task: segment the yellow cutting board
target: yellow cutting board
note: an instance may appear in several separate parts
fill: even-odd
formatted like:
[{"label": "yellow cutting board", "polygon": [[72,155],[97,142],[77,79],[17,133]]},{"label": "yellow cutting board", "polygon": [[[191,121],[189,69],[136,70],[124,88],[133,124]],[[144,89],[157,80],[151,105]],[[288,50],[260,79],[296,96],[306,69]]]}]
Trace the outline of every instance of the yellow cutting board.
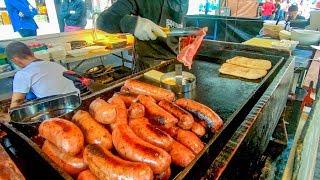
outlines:
[{"label": "yellow cutting board", "polygon": [[255,38],[251,38],[253,39],[249,39],[248,41],[243,42],[243,44],[248,45],[256,46],[261,47],[272,48],[272,43],[276,42],[280,42],[279,40],[271,39]]}]

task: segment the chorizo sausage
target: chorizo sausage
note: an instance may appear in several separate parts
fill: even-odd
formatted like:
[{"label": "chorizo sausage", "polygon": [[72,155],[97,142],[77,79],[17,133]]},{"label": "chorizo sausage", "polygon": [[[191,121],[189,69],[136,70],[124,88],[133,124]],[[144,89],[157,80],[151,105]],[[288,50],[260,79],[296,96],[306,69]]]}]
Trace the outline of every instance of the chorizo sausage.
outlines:
[{"label": "chorizo sausage", "polygon": [[173,115],[179,119],[177,126],[178,126],[183,129],[188,130],[192,127],[194,121],[193,117],[190,113],[173,103],[165,100],[163,100],[159,102],[158,105]]},{"label": "chorizo sausage", "polygon": [[198,154],[204,147],[204,144],[202,142],[193,132],[180,129],[178,131],[177,138],[176,136],[177,141],[184,145],[191,150],[194,154]]},{"label": "chorizo sausage", "polygon": [[55,163],[61,168],[68,173],[72,175],[78,174],[80,172],[86,169],[87,167],[82,157],[82,153],[78,154],[79,155],[73,156],[69,155],[69,154],[62,151],[50,142],[47,139],[42,146],[42,151]]},{"label": "chorizo sausage", "polygon": [[132,103],[136,101],[136,97],[138,96],[127,93],[116,93],[112,96],[119,96],[124,102],[127,108],[128,108],[130,107]]},{"label": "chorizo sausage", "polygon": [[120,97],[116,96],[109,99],[108,102],[116,107],[116,118],[115,122],[111,124],[111,129],[114,129],[115,126],[119,124],[128,124],[127,117],[127,110],[124,102]]},{"label": "chorizo sausage", "polygon": [[83,156],[85,161],[88,165],[90,170],[97,178],[102,179],[114,180],[123,179],[151,180],[153,179],[153,173],[150,167],[143,163],[126,161],[114,155],[110,151],[104,150],[99,147],[95,145],[89,145],[85,148]]},{"label": "chorizo sausage", "polygon": [[174,141],[170,153],[172,160],[173,164],[177,165],[178,166],[184,167],[188,166],[195,157],[195,156],[190,149],[189,149],[183,145],[176,141]]},{"label": "chorizo sausage", "polygon": [[77,178],[77,180],[98,180],[96,176],[89,170],[84,170],[86,171],[82,171],[81,174],[80,172]]},{"label": "chorizo sausage", "polygon": [[202,104],[197,102],[190,99],[183,98],[176,101],[176,104],[180,106],[193,114],[201,120],[205,121],[208,127],[209,128],[214,132],[215,132],[220,129],[223,125],[223,121],[222,120],[213,110],[206,106]]},{"label": "chorizo sausage", "polygon": [[97,98],[92,102],[91,103],[89,107],[89,111],[93,118],[99,122],[103,124],[110,124],[114,122],[115,122],[116,116],[116,107],[108,103],[102,99],[101,98]]},{"label": "chorizo sausage", "polygon": [[171,168],[168,168],[167,170],[162,173],[155,176],[155,180],[169,180],[171,175]]},{"label": "chorizo sausage", "polygon": [[84,142],[84,137],[80,129],[73,123],[67,120],[59,118],[54,118],[43,121],[40,125],[39,128],[39,135],[44,138],[48,140],[63,151],[72,155],[76,155],[77,154],[82,150],[83,150]]},{"label": "chorizo sausage", "polygon": [[173,138],[170,135],[163,131],[159,128],[154,125],[150,124],[146,118],[140,118],[136,119],[132,119],[129,123],[129,125],[135,134],[139,137],[145,141],[150,143],[167,151],[169,151],[173,142]]},{"label": "chorizo sausage", "polygon": [[177,123],[178,121],[178,119],[176,118],[171,114],[162,108],[154,102],[150,101],[149,97],[144,95],[139,95],[138,98],[139,102],[145,106],[146,112],[147,117],[153,120],[166,127],[171,127]]},{"label": "chorizo sausage", "polygon": [[75,114],[72,119],[75,123],[82,131],[84,135],[85,139],[85,141],[89,144],[96,144],[103,147],[107,149],[111,149],[112,147],[112,139],[111,135],[107,129],[93,119],[88,112],[80,110],[75,113]]},{"label": "chorizo sausage", "polygon": [[201,137],[205,135],[206,134],[206,130],[205,127],[203,127],[200,123],[196,122],[194,122],[192,126],[191,131],[197,135],[197,136]]},{"label": "chorizo sausage", "polygon": [[113,131],[112,136],[114,146],[117,151],[120,155],[122,157],[131,161],[138,162],[142,162],[148,164],[151,168],[155,174],[159,174],[163,172],[169,168],[171,162],[171,158],[169,154],[164,150],[144,141],[137,136],[131,129],[128,125],[122,124],[117,126]]},{"label": "chorizo sausage", "polygon": [[132,103],[128,111],[129,120],[130,119],[140,118],[145,116],[145,107],[140,103],[134,103],[136,102]]},{"label": "chorizo sausage", "polygon": [[165,99],[163,100],[173,101],[175,98],[175,94],[172,92],[168,90],[152,85],[142,82],[132,79],[128,80],[127,80],[124,85],[122,90],[126,91],[132,94],[145,95],[151,96],[152,97],[156,100],[159,101]]}]

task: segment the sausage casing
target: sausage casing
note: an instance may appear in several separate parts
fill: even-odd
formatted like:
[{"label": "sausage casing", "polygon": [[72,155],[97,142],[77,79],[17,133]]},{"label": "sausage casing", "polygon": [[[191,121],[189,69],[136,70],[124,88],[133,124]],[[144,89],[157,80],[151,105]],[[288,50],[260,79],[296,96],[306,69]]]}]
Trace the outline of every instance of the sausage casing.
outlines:
[{"label": "sausage casing", "polygon": [[171,175],[171,168],[169,168],[164,172],[155,176],[155,180],[169,180]]},{"label": "sausage casing", "polygon": [[150,143],[167,151],[169,151],[171,148],[172,144],[174,140],[173,139],[170,135],[163,131],[161,129],[154,125],[150,124],[146,118],[139,118],[137,119],[132,119],[129,123],[129,125],[136,135],[145,141]]},{"label": "sausage casing", "polygon": [[129,119],[131,119],[140,118],[145,116],[145,108],[141,103],[137,103],[135,102],[133,103],[132,103],[128,111],[128,115]]},{"label": "sausage casing", "polygon": [[95,145],[89,145],[85,148],[83,156],[85,161],[88,165],[90,170],[94,175],[100,179],[116,180],[121,179],[126,179],[149,180],[153,180],[153,173],[150,167],[143,163],[126,161],[114,155],[110,151],[104,150],[99,147]]},{"label": "sausage casing", "polygon": [[40,125],[39,128],[39,135],[48,140],[63,151],[72,155],[76,155],[77,154],[82,150],[83,150],[84,142],[84,137],[79,127],[77,126],[73,123],[67,120],[59,118],[54,118],[43,121]]},{"label": "sausage casing", "polygon": [[99,122],[103,124],[110,124],[116,121],[116,107],[108,103],[102,99],[100,98],[98,98],[91,102],[91,103],[89,107],[89,111],[93,118]]},{"label": "sausage casing", "polygon": [[182,98],[183,99],[178,99],[176,102],[176,104],[190,112],[196,116],[201,120],[205,121],[208,127],[214,132],[215,132],[220,129],[223,125],[223,121],[222,120],[213,110],[206,106],[202,104],[197,102],[190,99]]},{"label": "sausage casing", "polygon": [[43,152],[55,163],[61,168],[68,173],[72,175],[78,174],[80,172],[86,169],[87,167],[82,157],[82,153],[78,154],[80,155],[72,156],[67,153],[63,152],[58,148],[47,140],[46,140],[43,145],[42,148]]},{"label": "sausage casing", "polygon": [[180,143],[176,141],[174,141],[170,153],[172,160],[173,164],[177,165],[178,166],[184,167],[189,166],[187,165],[191,163],[190,162],[195,158],[195,156],[190,149],[189,149]]},{"label": "sausage casing", "polygon": [[165,100],[163,100],[158,103],[160,107],[161,107],[179,119],[177,126],[178,126],[183,129],[189,130],[192,126],[194,121],[193,117],[190,113],[173,103]]},{"label": "sausage casing", "polygon": [[197,135],[197,136],[201,137],[205,135],[206,134],[206,130],[204,126],[203,126],[199,123],[198,122],[194,122],[192,126],[191,131]]},{"label": "sausage casing", "polygon": [[164,150],[144,141],[135,134],[128,125],[122,124],[116,127],[113,131],[112,136],[114,146],[117,151],[120,155],[122,157],[131,161],[138,162],[142,162],[148,164],[151,168],[155,174],[159,174],[165,171],[169,167],[171,162],[171,158],[169,154]]},{"label": "sausage casing", "polygon": [[173,101],[175,98],[175,94],[172,92],[168,90],[155,86],[142,82],[132,79],[128,80],[127,80],[124,85],[122,90],[127,91],[132,94],[145,95],[151,96],[152,97],[158,101],[163,100]]},{"label": "sausage casing", "polygon": [[81,174],[80,172],[77,178],[77,180],[98,180],[96,176],[89,170],[84,170],[86,171],[82,171]]},{"label": "sausage casing", "polygon": [[84,135],[86,143],[91,144],[96,144],[103,147],[107,149],[111,149],[113,145],[112,144],[112,139],[111,135],[107,129],[93,119],[88,112],[80,110],[75,113],[75,114],[72,119],[75,123],[82,131]]},{"label": "sausage casing", "polygon": [[146,112],[147,117],[153,120],[166,127],[171,127],[175,125],[178,121],[178,119],[176,118],[171,114],[162,108],[154,102],[150,101],[151,100],[147,97],[149,96],[139,95],[138,98],[139,102],[145,106]]},{"label": "sausage casing", "polygon": [[191,150],[194,154],[198,154],[204,147],[204,145],[200,139],[194,133],[190,131],[179,129],[178,132],[176,139],[179,142]]},{"label": "sausage casing", "polygon": [[116,107],[116,118],[115,122],[111,124],[111,129],[114,129],[115,126],[119,124],[127,124],[128,122],[127,117],[128,119],[127,110],[124,102],[120,97],[116,96],[109,99],[108,102]]}]

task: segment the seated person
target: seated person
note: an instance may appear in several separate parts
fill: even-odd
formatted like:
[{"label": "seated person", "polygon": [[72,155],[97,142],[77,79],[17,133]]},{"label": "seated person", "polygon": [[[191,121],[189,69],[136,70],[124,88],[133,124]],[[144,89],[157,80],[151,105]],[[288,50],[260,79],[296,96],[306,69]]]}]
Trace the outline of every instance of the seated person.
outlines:
[{"label": "seated person", "polygon": [[55,95],[66,94],[72,92],[79,91],[74,85],[72,81],[64,77],[63,72],[67,70],[61,65],[54,62],[45,61],[36,58],[31,50],[28,46],[21,42],[14,41],[9,44],[6,49],[7,58],[12,61],[21,68],[14,76],[13,85],[13,92],[10,109],[11,108],[21,105],[25,101],[27,93],[31,92],[38,98],[42,98],[51,96]]}]

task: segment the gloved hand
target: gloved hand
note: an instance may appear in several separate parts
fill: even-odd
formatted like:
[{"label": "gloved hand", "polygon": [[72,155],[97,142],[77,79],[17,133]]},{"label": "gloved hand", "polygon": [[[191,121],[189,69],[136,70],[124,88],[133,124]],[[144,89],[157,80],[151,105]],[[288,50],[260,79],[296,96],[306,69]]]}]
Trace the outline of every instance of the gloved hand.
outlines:
[{"label": "gloved hand", "polygon": [[135,28],[134,35],[137,39],[144,41],[157,39],[157,37],[166,37],[166,34],[161,30],[160,26],[157,25],[150,20],[145,18],[139,17],[138,18],[137,23]]}]

